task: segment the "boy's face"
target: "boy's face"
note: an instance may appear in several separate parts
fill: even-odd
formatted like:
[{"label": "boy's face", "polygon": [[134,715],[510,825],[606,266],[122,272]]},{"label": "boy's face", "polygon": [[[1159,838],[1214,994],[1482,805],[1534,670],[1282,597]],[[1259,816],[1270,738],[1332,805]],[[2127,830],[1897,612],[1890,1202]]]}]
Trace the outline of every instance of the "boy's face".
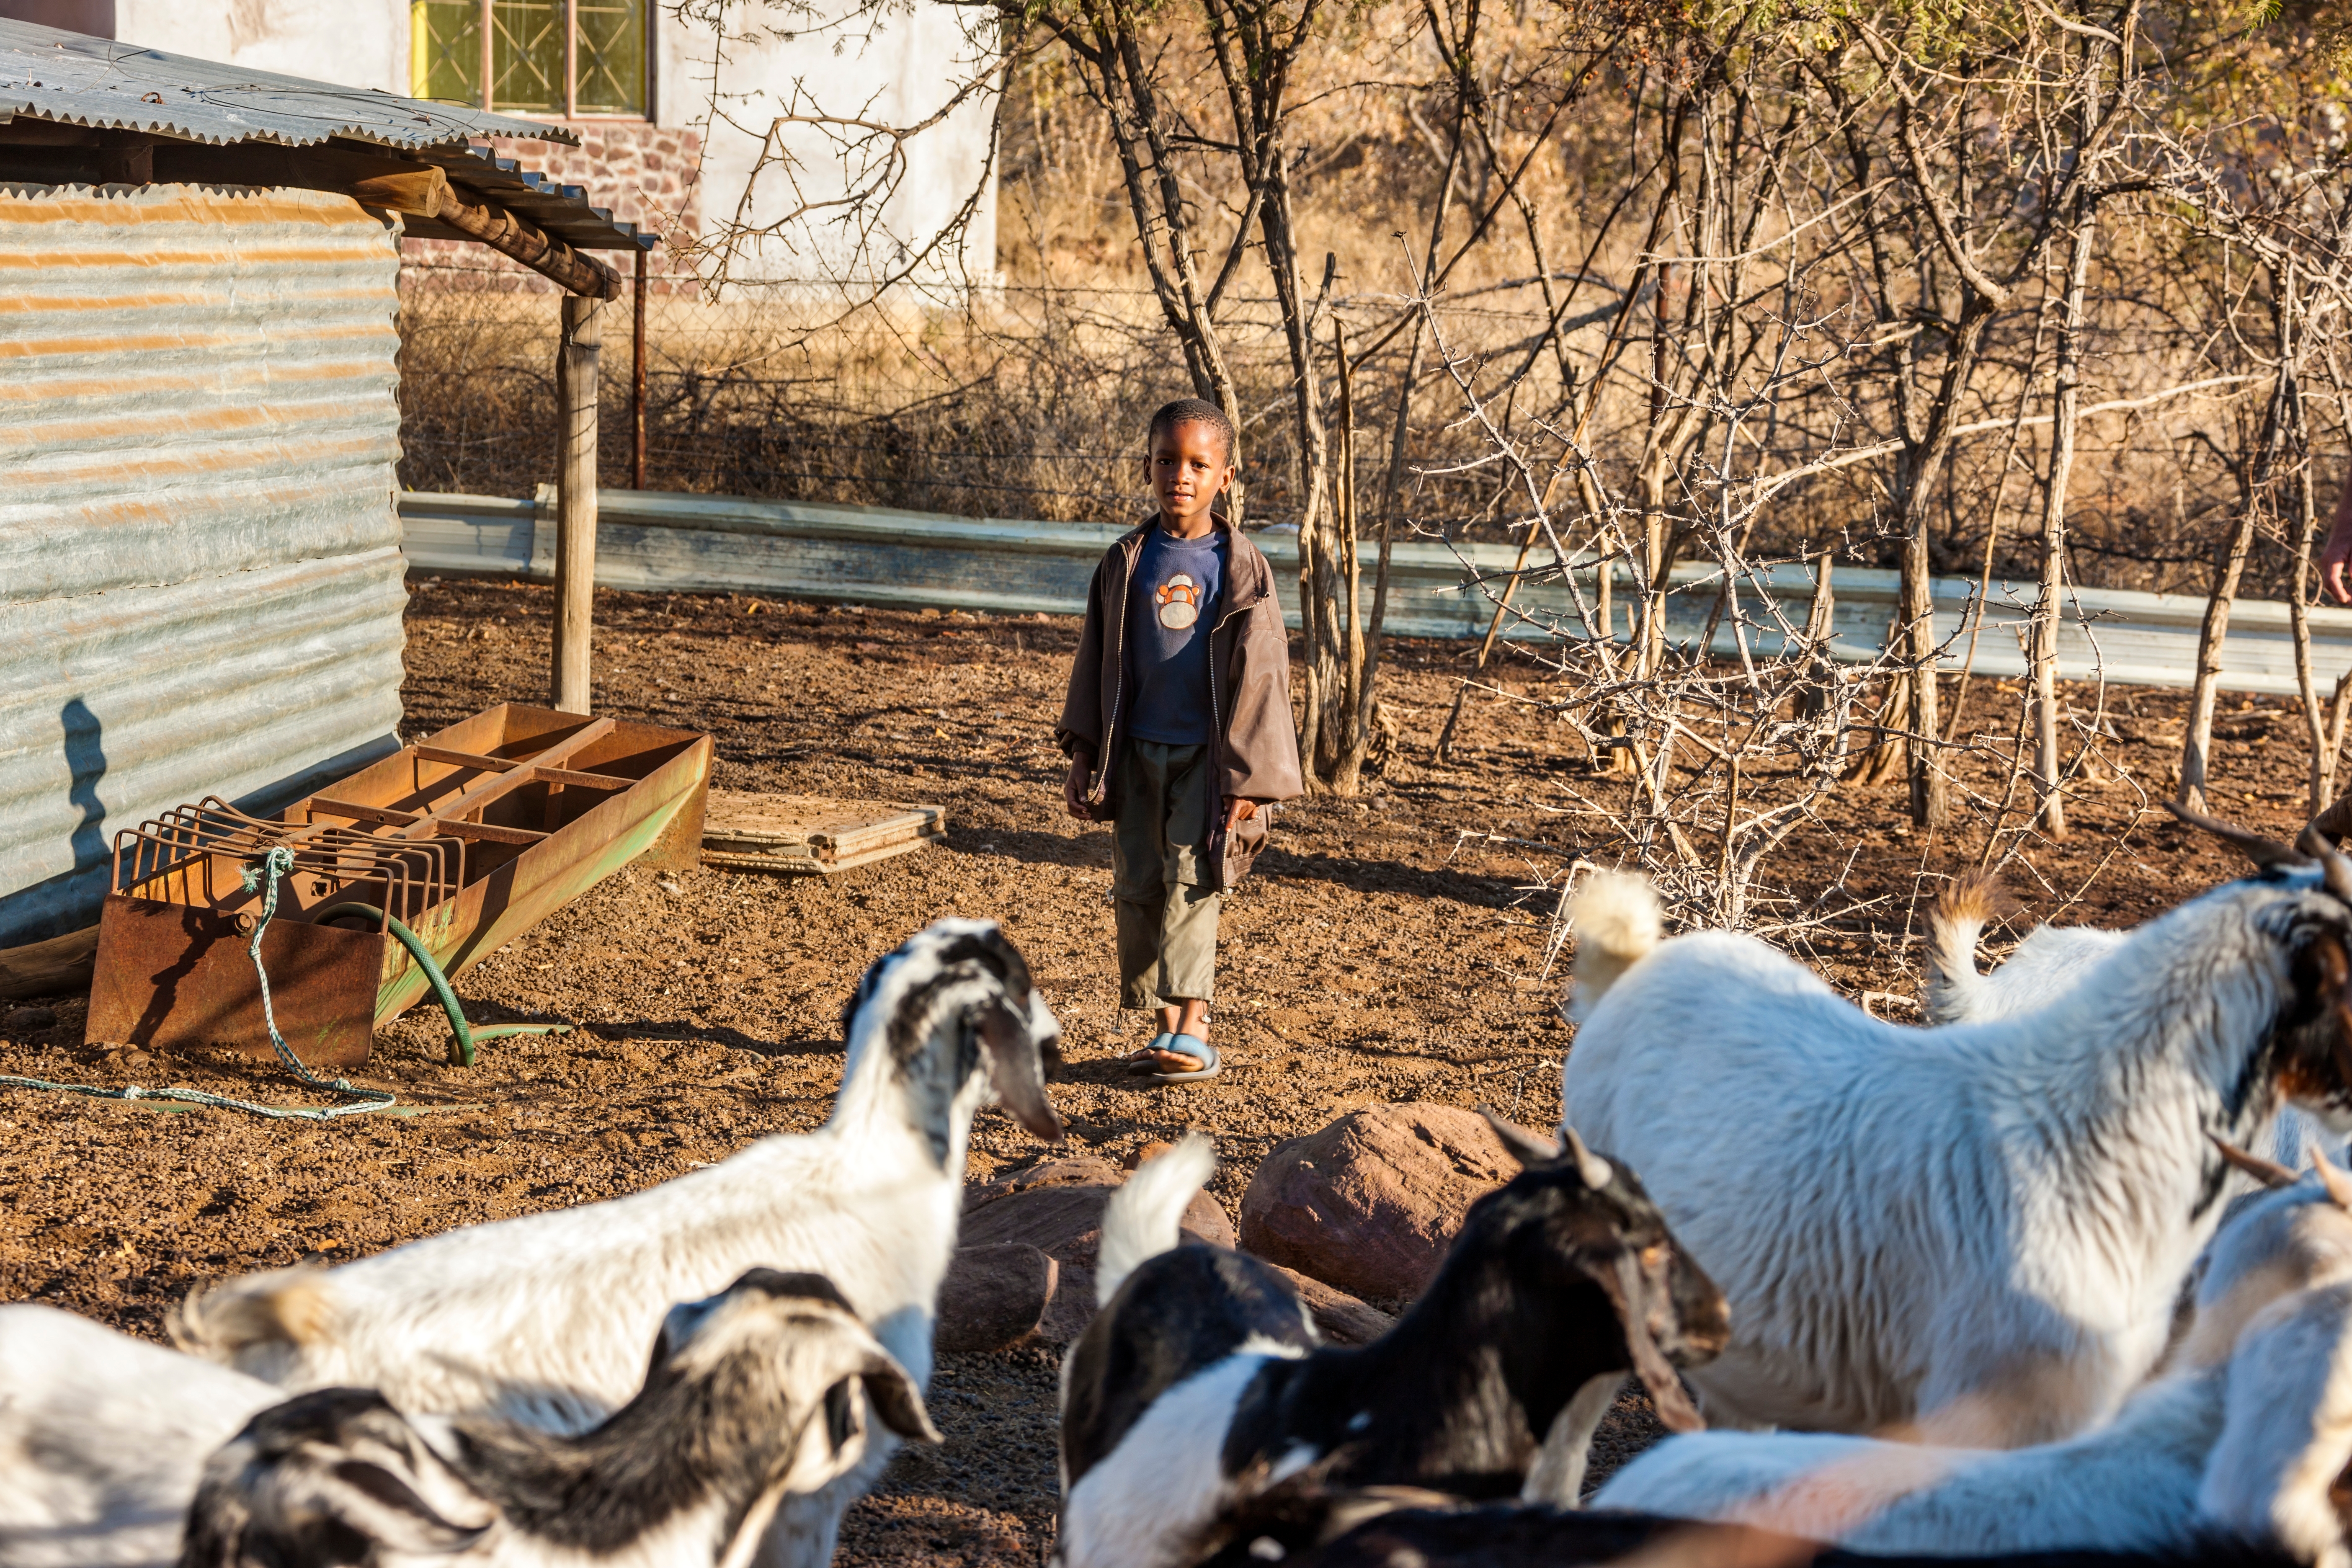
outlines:
[{"label": "boy's face", "polygon": [[1213,425],[1196,420],[1178,424],[1153,436],[1149,459],[1149,475],[1161,514],[1169,522],[1180,525],[1206,522],[1214,498],[1227,490],[1234,475],[1222,434]]}]

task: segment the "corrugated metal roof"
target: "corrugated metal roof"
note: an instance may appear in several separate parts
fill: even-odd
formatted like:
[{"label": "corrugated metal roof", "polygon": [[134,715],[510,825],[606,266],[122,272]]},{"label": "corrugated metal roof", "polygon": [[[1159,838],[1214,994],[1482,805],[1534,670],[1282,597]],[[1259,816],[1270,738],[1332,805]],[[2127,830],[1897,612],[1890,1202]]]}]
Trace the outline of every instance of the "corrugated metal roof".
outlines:
[{"label": "corrugated metal roof", "polygon": [[397,433],[394,237],[344,196],[292,189],[238,195],[162,184],[134,189],[0,187],[0,948],[37,940],[94,920],[113,831],[206,794],[270,805],[392,748],[399,708],[403,556],[393,502]]},{"label": "corrugated metal roof", "polygon": [[83,126],[139,131],[217,144],[255,140],[307,147],[336,136],[409,149],[462,143],[471,136],[528,137],[577,145],[578,135],[562,126],[220,64],[23,22],[0,20],[0,116],[16,114]]}]

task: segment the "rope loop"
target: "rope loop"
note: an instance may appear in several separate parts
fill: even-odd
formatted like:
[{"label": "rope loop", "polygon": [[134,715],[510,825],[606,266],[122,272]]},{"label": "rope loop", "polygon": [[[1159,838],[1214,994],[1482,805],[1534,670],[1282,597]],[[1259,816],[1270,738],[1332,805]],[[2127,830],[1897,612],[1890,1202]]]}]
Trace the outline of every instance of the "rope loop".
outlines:
[{"label": "rope loop", "polygon": [[[349,1104],[315,1110],[281,1111],[278,1114],[318,1120],[383,1110],[396,1103],[396,1095],[388,1091],[360,1088],[342,1079],[320,1079],[303,1064],[285,1040],[276,1024],[269,983],[260,952],[264,934],[276,912],[279,879],[292,874],[296,863],[292,850],[283,844],[273,847],[260,860],[245,865],[241,874],[246,889],[261,893],[262,908],[248,945],[248,954],[256,972],[271,1046],[281,1064],[302,1083],[318,1089],[361,1097]],[[136,1089],[124,1098],[136,1097]]]}]

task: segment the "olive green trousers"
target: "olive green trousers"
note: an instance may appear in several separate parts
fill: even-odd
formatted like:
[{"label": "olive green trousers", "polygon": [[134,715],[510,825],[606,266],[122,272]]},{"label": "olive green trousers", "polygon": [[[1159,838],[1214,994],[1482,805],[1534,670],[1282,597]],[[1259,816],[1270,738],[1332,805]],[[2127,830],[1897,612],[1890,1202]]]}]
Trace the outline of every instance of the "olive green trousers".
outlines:
[{"label": "olive green trousers", "polygon": [[1114,785],[1118,802],[1114,822],[1113,881],[1121,1008],[1146,1009],[1194,998],[1213,998],[1221,893],[1202,889],[1210,827],[1209,748],[1130,740],[1123,742]]}]

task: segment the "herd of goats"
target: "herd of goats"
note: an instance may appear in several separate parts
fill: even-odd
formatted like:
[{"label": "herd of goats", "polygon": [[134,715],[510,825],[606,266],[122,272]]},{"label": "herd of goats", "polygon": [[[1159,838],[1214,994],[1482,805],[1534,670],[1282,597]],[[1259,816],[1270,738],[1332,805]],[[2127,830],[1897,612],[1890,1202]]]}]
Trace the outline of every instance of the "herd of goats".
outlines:
[{"label": "herd of goats", "polygon": [[[1238,1251],[1179,1240],[1180,1217],[1214,1170],[1209,1141],[1191,1133],[1116,1191],[1102,1218],[1096,1313],[1062,1365],[1059,1523],[1051,1556],[1066,1568],[1246,1564],[1800,1563],[1995,1557],[2015,1564],[2297,1563],[2352,1568],[2352,1179],[2326,1152],[2352,1127],[2352,863],[2317,822],[2291,846],[2184,813],[2249,853],[2258,868],[2126,933],[2042,927],[1989,976],[1973,961],[1990,887],[1953,884],[1934,917],[1924,1029],[1878,1021],[1762,942],[1718,931],[1664,938],[1658,898],[1639,877],[1596,875],[1581,889],[1559,1139],[1490,1119],[1521,1173],[1472,1206],[1440,1272],[1385,1337],[1358,1348],[1327,1345],[1283,1274]],[[992,921],[944,919],[871,965],[845,1010],[845,1075],[830,1121],[625,1198],[442,1234],[342,1266],[260,1272],[191,1295],[173,1317],[173,1351],[36,1304],[0,1307],[0,1564],[7,1568],[742,1568],[826,1563],[845,1513],[905,1441],[938,1441],[925,1406],[937,1299],[955,1246],[972,1117],[995,1102],[1044,1140],[1062,1135],[1044,1079],[1059,1032],[1018,951]],[[1672,1430],[1584,1498],[1588,1450],[1630,1376]]]}]

